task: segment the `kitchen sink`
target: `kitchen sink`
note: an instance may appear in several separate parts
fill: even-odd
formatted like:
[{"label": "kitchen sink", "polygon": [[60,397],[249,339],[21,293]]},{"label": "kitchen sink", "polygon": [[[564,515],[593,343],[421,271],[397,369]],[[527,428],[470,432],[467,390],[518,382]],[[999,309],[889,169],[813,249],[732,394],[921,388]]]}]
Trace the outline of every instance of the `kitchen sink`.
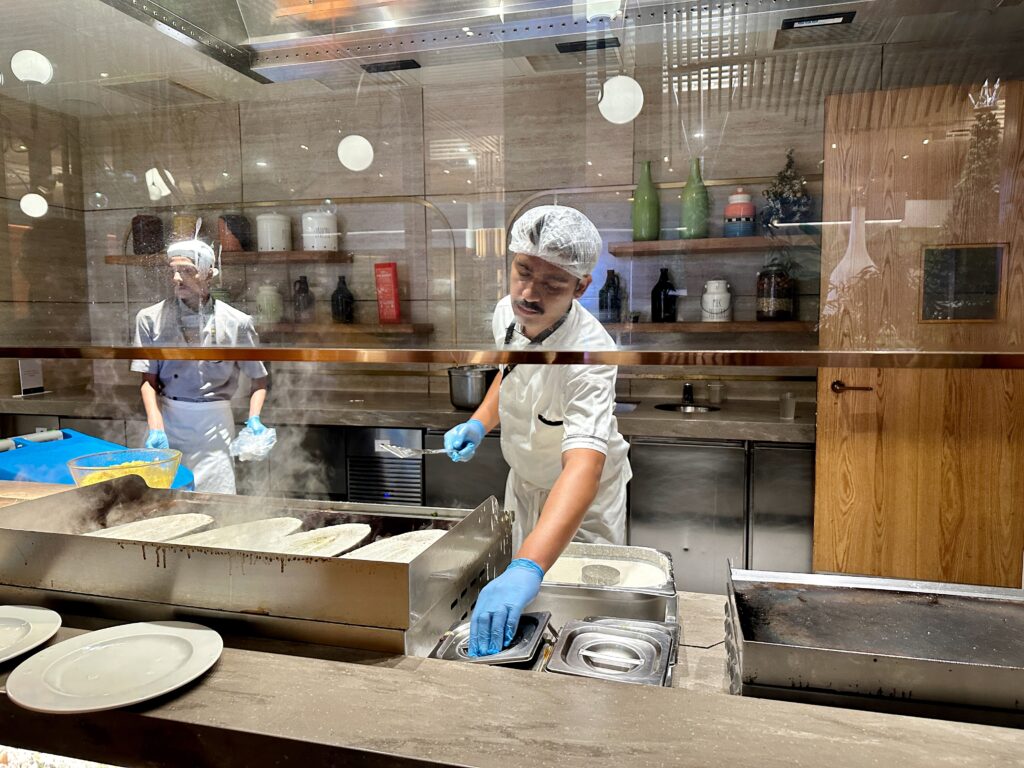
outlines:
[{"label": "kitchen sink", "polygon": [[664,403],[655,405],[656,409],[667,411],[673,411],[683,413],[705,413],[718,411],[721,409],[717,406],[701,405],[673,403]]}]

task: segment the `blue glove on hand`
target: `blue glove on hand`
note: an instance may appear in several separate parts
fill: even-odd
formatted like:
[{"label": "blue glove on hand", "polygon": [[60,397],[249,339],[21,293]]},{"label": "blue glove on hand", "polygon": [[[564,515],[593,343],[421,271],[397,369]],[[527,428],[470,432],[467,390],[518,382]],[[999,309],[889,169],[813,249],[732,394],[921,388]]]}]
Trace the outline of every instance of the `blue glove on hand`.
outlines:
[{"label": "blue glove on hand", "polygon": [[499,652],[511,642],[515,634],[522,611],[538,594],[544,574],[540,566],[525,557],[512,560],[505,572],[485,586],[481,592],[472,616],[469,648],[468,652],[471,657],[485,656]]},{"label": "blue glove on hand", "polygon": [[152,449],[165,449],[169,448],[169,444],[167,436],[164,430],[160,430],[150,429],[145,440],[145,447]]},{"label": "blue glove on hand", "polygon": [[451,429],[444,435],[444,447],[450,459],[456,462],[465,462],[470,460],[486,434],[486,430],[482,422],[476,419],[470,420]]},{"label": "blue glove on hand", "polygon": [[251,416],[246,420],[245,424],[254,435],[258,435],[266,431],[267,429],[261,420],[259,416]]}]

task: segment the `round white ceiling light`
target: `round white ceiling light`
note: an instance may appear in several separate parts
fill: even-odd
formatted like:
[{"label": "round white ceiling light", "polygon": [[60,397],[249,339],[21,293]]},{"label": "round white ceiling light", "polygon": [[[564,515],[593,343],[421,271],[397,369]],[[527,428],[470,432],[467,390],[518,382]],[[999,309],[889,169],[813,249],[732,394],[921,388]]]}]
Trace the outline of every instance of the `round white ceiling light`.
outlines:
[{"label": "round white ceiling light", "polygon": [[48,210],[48,203],[44,197],[37,193],[28,193],[21,198],[19,203],[21,211],[26,215],[33,218],[39,218],[45,215]]},{"label": "round white ceiling light", "polygon": [[37,51],[26,49],[17,52],[13,55],[10,63],[12,72],[19,81],[26,82],[32,82],[45,85],[52,80],[54,73],[53,65],[47,57]]},{"label": "round white ceiling light", "polygon": [[639,83],[632,78],[624,75],[618,75],[607,80],[604,84],[598,106],[600,112],[605,119],[612,123],[619,124],[625,124],[630,122],[638,116],[642,109],[644,101],[643,91]]},{"label": "round white ceiling light", "polygon": [[370,142],[361,135],[352,134],[345,137],[339,142],[337,152],[339,160],[346,169],[357,172],[365,170],[372,164],[374,157],[374,151]]}]

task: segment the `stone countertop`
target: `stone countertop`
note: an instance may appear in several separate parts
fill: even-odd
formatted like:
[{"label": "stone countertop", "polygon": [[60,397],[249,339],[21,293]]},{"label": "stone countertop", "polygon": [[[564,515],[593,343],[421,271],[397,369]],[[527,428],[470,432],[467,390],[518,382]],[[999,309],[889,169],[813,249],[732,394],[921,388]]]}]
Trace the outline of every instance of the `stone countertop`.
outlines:
[{"label": "stone countertop", "polygon": [[[309,424],[314,425],[375,426],[447,429],[465,420],[470,414],[453,409],[446,395],[394,392],[373,393],[315,390],[272,392],[263,411],[263,419],[269,426]],[[619,430],[628,437],[683,438],[808,443],[815,440],[815,411],[813,403],[798,402],[796,419],[790,423],[779,420],[777,401],[729,401],[723,404],[720,411],[706,414],[681,414],[656,410],[654,406],[669,398],[641,399],[635,411],[618,415]],[[27,398],[0,398],[0,413],[52,415],[79,418],[112,419],[144,419],[138,388],[126,386],[102,389],[58,392]],[[247,414],[247,404],[236,400],[236,416],[241,422]]]},{"label": "stone countertop", "polygon": [[[134,707],[71,717],[40,714],[20,709],[5,697],[0,700],[0,743],[123,765],[218,766],[284,765],[545,767],[618,768],[625,766],[755,766],[760,768],[901,766],[906,767],[1021,765],[1021,732],[1009,729],[732,696],[723,693],[722,597],[680,595],[683,643],[677,668],[677,689],[653,688],[433,660],[228,636],[221,660],[209,673],[180,691]],[[82,632],[72,616],[52,643]],[[0,667],[0,683],[17,663]]]}]

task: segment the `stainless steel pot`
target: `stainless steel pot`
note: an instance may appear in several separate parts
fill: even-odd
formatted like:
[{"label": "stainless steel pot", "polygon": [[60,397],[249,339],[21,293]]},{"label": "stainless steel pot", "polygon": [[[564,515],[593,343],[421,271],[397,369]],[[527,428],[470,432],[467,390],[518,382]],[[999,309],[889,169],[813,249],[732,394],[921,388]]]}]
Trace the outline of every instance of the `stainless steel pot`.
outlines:
[{"label": "stainless steel pot", "polygon": [[450,390],[450,400],[455,409],[473,411],[483,402],[486,393],[498,372],[496,367],[484,365],[470,365],[448,368]]}]

